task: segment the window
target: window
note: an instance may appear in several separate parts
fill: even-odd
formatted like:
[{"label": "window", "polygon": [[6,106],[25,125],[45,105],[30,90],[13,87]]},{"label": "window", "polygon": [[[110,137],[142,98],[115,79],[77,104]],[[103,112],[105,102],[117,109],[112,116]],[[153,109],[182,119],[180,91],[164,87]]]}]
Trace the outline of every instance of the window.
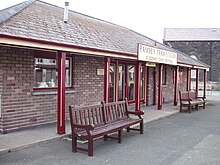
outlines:
[{"label": "window", "polygon": [[167,84],[167,66],[165,65],[163,65],[162,72],[162,84],[165,85]]},{"label": "window", "polygon": [[144,88],[144,68],[145,67],[141,66],[140,73],[140,99],[144,99],[144,91],[145,93]]},{"label": "window", "polygon": [[178,83],[183,83],[184,78],[183,75],[183,71],[179,71],[179,76]]},{"label": "window", "polygon": [[129,77],[128,86],[128,97],[129,101],[133,101],[135,98],[134,99],[135,93],[135,86],[134,88],[135,79],[134,81],[135,75],[135,66],[133,65],[129,65],[128,68]]},{"label": "window", "polygon": [[[34,88],[53,88],[58,86],[58,70],[57,59],[53,58],[41,58],[35,57],[35,63],[34,78],[35,76]],[[66,79],[65,83],[66,87],[70,87],[71,85],[71,67],[72,61],[70,57],[67,57],[66,60]]]}]

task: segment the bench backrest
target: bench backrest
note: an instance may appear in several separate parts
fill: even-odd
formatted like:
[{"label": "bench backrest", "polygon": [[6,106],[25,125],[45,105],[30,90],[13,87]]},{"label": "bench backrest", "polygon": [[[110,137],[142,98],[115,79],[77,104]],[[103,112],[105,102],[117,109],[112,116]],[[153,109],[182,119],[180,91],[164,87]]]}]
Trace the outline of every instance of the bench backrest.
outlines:
[{"label": "bench backrest", "polygon": [[189,99],[189,96],[188,91],[179,91],[179,94],[180,100],[185,99]]},{"label": "bench backrest", "polygon": [[193,100],[196,99],[196,92],[194,91],[189,91],[189,98]]},{"label": "bench backrest", "polygon": [[104,103],[103,101],[104,119],[106,123],[110,123],[115,121],[123,119],[128,118],[128,112],[127,114],[128,108],[127,100],[123,100],[125,101],[121,101],[109,103]]},{"label": "bench backrest", "polygon": [[85,125],[89,125],[93,124],[94,126],[98,126],[102,125],[123,119],[128,118],[128,105],[127,100],[122,101],[114,102],[110,103],[106,103],[102,102],[102,104],[94,105],[90,106],[78,107],[69,106],[69,110],[70,114],[71,125],[76,124]]},{"label": "bench backrest", "polygon": [[103,112],[103,108],[102,110],[103,105],[99,104],[100,105],[86,106],[82,107],[78,107],[76,108],[71,106],[69,107],[70,115],[71,124],[78,124],[87,125],[94,124],[96,126],[103,125],[105,124]]}]

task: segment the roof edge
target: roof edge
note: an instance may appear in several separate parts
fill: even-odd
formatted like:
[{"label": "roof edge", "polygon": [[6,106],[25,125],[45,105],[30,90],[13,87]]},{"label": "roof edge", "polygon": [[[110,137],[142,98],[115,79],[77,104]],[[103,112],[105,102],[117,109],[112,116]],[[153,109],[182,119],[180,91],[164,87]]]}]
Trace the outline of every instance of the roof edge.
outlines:
[{"label": "roof edge", "polygon": [[[73,48],[88,50],[94,52],[100,52],[114,54],[118,54],[120,56],[126,56],[132,58],[137,58],[137,55],[136,54],[132,54],[124,52],[120,52],[108,50],[104,50],[96,48],[89,47],[85,47],[81,46],[73,45],[62,43],[53,42],[49,41],[34,39],[27,38],[14,36],[4,34],[0,34],[0,39],[3,38],[13,39],[22,40],[29,42],[37,43],[44,44],[42,45],[47,44],[57,46]],[[26,45],[27,47],[29,46],[27,45]],[[59,51],[58,49],[57,51]]]},{"label": "roof edge", "polygon": [[27,7],[31,4],[37,0],[29,0],[24,2],[23,2],[10,7],[2,10],[0,11],[4,11],[0,16],[0,24],[4,23],[6,21],[16,14],[18,13]]}]

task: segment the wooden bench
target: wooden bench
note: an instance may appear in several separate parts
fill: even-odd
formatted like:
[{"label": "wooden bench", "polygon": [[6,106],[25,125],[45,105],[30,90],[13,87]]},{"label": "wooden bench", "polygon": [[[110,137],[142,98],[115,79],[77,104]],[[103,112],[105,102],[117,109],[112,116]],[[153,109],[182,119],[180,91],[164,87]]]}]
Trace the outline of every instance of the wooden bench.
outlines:
[{"label": "wooden bench", "polygon": [[[122,139],[122,132],[125,127],[129,133],[130,130],[136,130],[143,134],[143,120],[142,115],[145,113],[142,111],[138,111],[134,112],[128,110],[128,106],[127,100],[122,101],[109,103],[102,102],[102,104],[90,106],[80,107],[76,108],[72,106],[69,106],[70,117],[72,136],[72,151],[77,153],[77,150],[87,151],[89,156],[93,156],[93,142],[94,138],[103,136],[105,142],[109,138],[116,138],[108,135],[112,133],[118,132],[117,137],[118,143],[121,143]],[[88,149],[78,147],[77,144],[77,138],[82,138],[88,140]],[[140,128],[130,128],[130,126],[134,125],[138,123]],[[136,117],[131,117],[131,115],[138,116]]]},{"label": "wooden bench", "polygon": [[194,106],[196,107],[196,110],[198,110],[199,106],[200,105],[202,104],[203,105],[203,109],[205,109],[205,98],[203,97],[198,97],[196,96],[196,92],[194,91],[179,91],[180,103],[180,111],[181,113],[183,109],[182,108],[183,106],[187,106],[188,108],[188,112],[191,113],[193,105]]}]

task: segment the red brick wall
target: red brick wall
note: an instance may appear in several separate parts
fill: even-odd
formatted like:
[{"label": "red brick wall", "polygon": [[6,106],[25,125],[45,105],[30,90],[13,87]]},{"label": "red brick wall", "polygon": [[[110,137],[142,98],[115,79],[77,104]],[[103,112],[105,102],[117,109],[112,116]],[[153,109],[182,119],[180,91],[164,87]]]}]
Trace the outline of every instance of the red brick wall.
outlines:
[{"label": "red brick wall", "polygon": [[168,66],[168,64],[166,67],[167,69],[166,84],[164,85],[163,86],[162,96],[163,100],[164,103],[169,102],[173,102],[174,96],[174,88],[173,73],[173,68],[172,66]]},{"label": "red brick wall", "polygon": [[31,51],[22,49],[12,48],[1,47],[0,49],[1,53],[0,58],[1,56],[1,65],[3,72],[2,82],[3,82],[2,106],[3,116],[3,131],[11,130],[12,129],[16,129],[31,123],[31,117],[36,115],[33,105],[33,99],[31,96],[33,80],[33,55]]},{"label": "red brick wall", "polygon": [[[49,123],[56,122],[57,102],[57,97],[56,90],[51,94],[46,93],[44,94],[34,91],[33,92],[34,76],[34,54],[32,50],[4,47],[0,46],[0,68],[2,71],[0,74],[0,95],[2,92],[2,117],[0,120],[0,131],[5,133],[11,131],[37,125]],[[75,56],[73,65],[74,69],[73,74],[73,82],[74,90],[70,89],[75,93],[66,94],[66,114],[69,118],[68,109],[69,104],[73,104],[77,106],[87,104],[91,104],[100,102],[103,98],[104,76],[97,76],[97,68],[103,68],[103,58],[90,57],[82,56]]]},{"label": "red brick wall", "polygon": [[[73,59],[74,61],[73,81],[73,85],[74,89],[76,92],[73,97],[69,97],[71,98],[69,99],[73,99],[72,104],[79,106],[98,103],[104,99],[104,75],[97,75],[97,69],[104,69],[104,59],[99,57],[94,57],[84,56],[74,55]],[[70,100],[66,102],[68,103],[72,101]]]},{"label": "red brick wall", "polygon": [[[154,82],[153,75],[156,74],[156,82],[157,80],[157,75],[155,71],[154,73],[154,69],[156,68],[152,67],[149,67],[149,72],[148,70],[149,75],[149,79],[148,90],[148,95],[147,93],[148,97],[148,105],[152,105],[153,103],[153,94],[154,90],[153,92],[154,85]],[[156,92],[157,94],[157,91]]]}]

